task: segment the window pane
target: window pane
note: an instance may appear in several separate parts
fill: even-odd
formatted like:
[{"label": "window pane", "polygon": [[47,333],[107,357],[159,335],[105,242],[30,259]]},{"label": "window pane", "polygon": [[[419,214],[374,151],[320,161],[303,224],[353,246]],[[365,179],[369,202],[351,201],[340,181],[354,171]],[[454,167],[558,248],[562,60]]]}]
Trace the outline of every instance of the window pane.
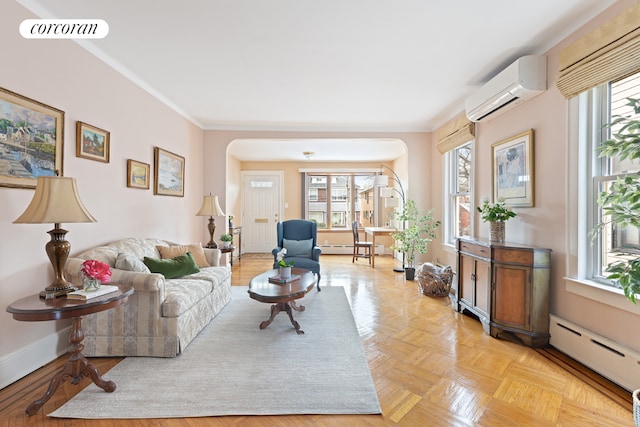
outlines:
[{"label": "window pane", "polygon": [[470,197],[468,195],[455,197],[455,216],[457,220],[457,227],[455,237],[470,236]]},{"label": "window pane", "polygon": [[350,203],[347,197],[350,189],[350,185],[351,181],[350,176],[331,176],[331,228],[347,228],[347,223],[346,219],[350,216]]},{"label": "window pane", "polygon": [[470,190],[470,165],[471,151],[470,146],[465,146],[456,150],[457,166],[457,193],[468,193]]},{"label": "window pane", "polygon": [[327,228],[327,211],[328,207],[327,202],[327,177],[323,176],[309,175],[307,184],[308,188],[307,200],[308,200],[307,210],[310,220],[315,220],[318,224],[318,228]]}]

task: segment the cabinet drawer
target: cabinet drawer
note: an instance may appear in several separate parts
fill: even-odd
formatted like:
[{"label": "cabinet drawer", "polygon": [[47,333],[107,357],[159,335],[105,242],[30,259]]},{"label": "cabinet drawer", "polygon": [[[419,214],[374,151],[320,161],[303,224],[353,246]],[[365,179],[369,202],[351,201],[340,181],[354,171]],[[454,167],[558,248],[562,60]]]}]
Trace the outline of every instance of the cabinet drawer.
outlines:
[{"label": "cabinet drawer", "polygon": [[484,246],[466,242],[460,242],[460,251],[464,252],[481,257],[490,258],[490,248]]},{"label": "cabinet drawer", "polygon": [[515,263],[529,265],[533,264],[533,253],[530,251],[507,249],[496,248],[494,251],[494,260],[497,262]]}]

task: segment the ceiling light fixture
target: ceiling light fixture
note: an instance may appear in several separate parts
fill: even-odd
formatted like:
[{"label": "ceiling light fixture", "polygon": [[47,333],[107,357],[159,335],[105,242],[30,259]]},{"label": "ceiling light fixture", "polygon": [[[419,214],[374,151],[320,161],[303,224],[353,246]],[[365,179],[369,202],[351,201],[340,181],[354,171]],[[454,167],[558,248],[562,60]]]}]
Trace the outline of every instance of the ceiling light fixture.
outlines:
[{"label": "ceiling light fixture", "polygon": [[316,153],[312,151],[304,151],[303,154],[307,160],[311,160],[315,157]]}]

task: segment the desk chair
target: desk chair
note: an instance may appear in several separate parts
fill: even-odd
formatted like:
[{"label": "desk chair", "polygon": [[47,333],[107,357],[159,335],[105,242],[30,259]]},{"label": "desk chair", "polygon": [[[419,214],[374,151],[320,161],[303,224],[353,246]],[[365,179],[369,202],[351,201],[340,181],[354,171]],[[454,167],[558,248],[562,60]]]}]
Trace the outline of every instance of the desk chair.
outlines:
[{"label": "desk chair", "polygon": [[[359,235],[357,221],[352,222],[353,242],[353,253],[352,264],[358,258],[362,257],[364,258],[368,258],[370,266],[372,257],[373,243],[371,242],[359,242]],[[364,253],[360,253],[360,248],[364,249]]]}]

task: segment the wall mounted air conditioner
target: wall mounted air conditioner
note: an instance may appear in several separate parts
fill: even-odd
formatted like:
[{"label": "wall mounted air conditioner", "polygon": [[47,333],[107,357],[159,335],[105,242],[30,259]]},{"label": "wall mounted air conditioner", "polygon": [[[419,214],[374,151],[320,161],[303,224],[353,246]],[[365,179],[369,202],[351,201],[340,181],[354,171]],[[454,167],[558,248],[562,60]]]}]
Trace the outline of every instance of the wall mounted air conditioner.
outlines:
[{"label": "wall mounted air conditioner", "polygon": [[466,99],[465,108],[467,117],[472,121],[479,122],[495,116],[517,105],[542,93],[546,90],[546,56],[529,55],[521,57],[485,84],[475,93]]}]

